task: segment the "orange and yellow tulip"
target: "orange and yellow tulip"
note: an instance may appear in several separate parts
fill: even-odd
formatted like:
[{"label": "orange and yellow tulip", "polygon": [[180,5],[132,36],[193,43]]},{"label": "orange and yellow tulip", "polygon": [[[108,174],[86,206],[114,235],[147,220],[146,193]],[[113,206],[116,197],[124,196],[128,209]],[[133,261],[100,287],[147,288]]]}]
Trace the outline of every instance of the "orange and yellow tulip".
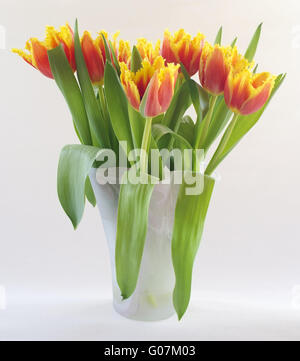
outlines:
[{"label": "orange and yellow tulip", "polygon": [[[104,42],[103,37],[108,41],[108,34],[104,31],[99,32],[97,37],[94,41],[88,31],[85,31],[81,40],[81,45],[87,68],[90,76],[91,82],[95,85],[99,85],[103,84],[104,72],[105,65],[106,59],[105,46]],[[118,62],[123,62],[130,65],[131,54],[130,45],[128,41],[121,40],[117,43],[117,38],[120,32],[117,32],[113,37],[112,48],[109,46],[110,55],[112,62],[113,62],[112,49],[115,53],[117,58]]]},{"label": "orange and yellow tulip", "polygon": [[160,57],[160,40],[157,41],[155,45],[155,46],[144,38],[139,38],[137,41],[137,42],[136,46],[140,54],[142,59],[148,59],[151,64],[153,64],[155,60],[159,55]]},{"label": "orange and yellow tulip", "polygon": [[166,65],[164,63],[164,59],[160,56],[154,60],[152,65],[148,59],[142,60],[142,67],[135,73],[129,70],[129,69],[125,63],[121,63],[121,74],[120,78],[126,94],[130,103],[135,109],[139,110],[139,108],[144,96],[146,95],[144,112],[145,116],[150,117],[156,116],[166,111],[171,101],[174,91],[179,65],[175,65],[171,63]]},{"label": "orange and yellow tulip", "polygon": [[117,39],[118,37],[120,32],[119,31],[114,34],[113,39],[112,46],[115,53],[118,61],[119,63],[123,62],[127,64],[130,68],[131,54],[131,50],[129,41],[124,41],[126,40],[120,39],[118,42]]},{"label": "orange and yellow tulip", "polygon": [[253,74],[248,70],[246,70],[235,74],[231,71],[225,83],[224,98],[227,105],[233,112],[244,115],[248,115],[257,111],[265,104],[269,97],[274,85],[275,77],[269,73],[265,72],[258,74]]},{"label": "orange and yellow tulip", "polygon": [[167,63],[171,62],[178,63],[176,64],[182,63],[191,77],[193,75],[198,71],[199,67],[199,63],[202,50],[204,43],[204,34],[199,33],[192,39],[190,34],[186,33],[183,29],[181,29],[175,33],[173,37],[167,29],[164,33],[164,37],[161,54],[166,60]]},{"label": "orange and yellow tulip", "polygon": [[102,33],[106,39],[108,34],[103,31],[99,33],[97,39],[93,40],[90,33],[87,31],[85,31],[82,37],[81,42],[82,51],[92,84],[102,84],[103,82],[105,62],[106,61],[105,48],[104,41],[102,35]]},{"label": "orange and yellow tulip", "polygon": [[56,47],[61,44],[62,44],[64,51],[73,71],[76,71],[76,66],[74,52],[74,45],[73,32],[69,25],[61,26],[60,31],[51,26],[46,27],[46,36],[44,41],[40,41],[36,38],[31,38],[26,42],[25,51],[21,49],[12,49],[12,52],[16,53],[22,57],[25,61],[41,72],[41,73],[50,78],[53,78],[49,62],[47,51]]},{"label": "orange and yellow tulip", "polygon": [[223,47],[217,44],[213,46],[207,42],[203,49],[200,60],[199,67],[199,76],[200,82],[203,88],[211,94],[216,95],[222,94],[224,91],[225,82],[230,71],[233,67],[234,72],[239,72],[250,67],[252,65],[241,55],[237,51],[236,47]]}]

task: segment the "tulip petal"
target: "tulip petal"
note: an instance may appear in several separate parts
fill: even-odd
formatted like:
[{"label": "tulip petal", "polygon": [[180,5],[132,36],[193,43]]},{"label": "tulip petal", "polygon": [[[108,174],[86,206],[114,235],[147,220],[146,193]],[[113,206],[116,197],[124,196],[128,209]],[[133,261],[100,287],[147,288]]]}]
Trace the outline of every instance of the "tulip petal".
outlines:
[{"label": "tulip petal", "polygon": [[215,47],[211,55],[207,58],[205,66],[203,70],[205,74],[204,87],[212,93],[216,95],[221,94],[224,90],[225,83],[228,73],[225,63],[223,53],[219,47]]},{"label": "tulip petal", "polygon": [[264,105],[268,98],[270,94],[272,88],[271,87],[271,83],[266,83],[260,91],[259,93],[244,103],[240,109],[240,113],[244,115],[247,115],[255,112],[261,108]]},{"label": "tulip petal", "polygon": [[104,65],[102,56],[99,50],[95,45],[89,33],[86,31],[83,35],[81,42],[82,50],[90,78],[92,83],[99,83],[103,81],[104,71]]},{"label": "tulip petal", "polygon": [[33,63],[35,66],[41,73],[50,78],[54,78],[53,77],[50,66],[46,46],[36,39],[31,39],[32,53]]},{"label": "tulip petal", "polygon": [[158,72],[156,71],[151,80],[148,86],[147,90],[145,94],[146,99],[145,103],[144,114],[147,117],[153,117],[161,113],[161,108],[158,95],[159,85]]}]

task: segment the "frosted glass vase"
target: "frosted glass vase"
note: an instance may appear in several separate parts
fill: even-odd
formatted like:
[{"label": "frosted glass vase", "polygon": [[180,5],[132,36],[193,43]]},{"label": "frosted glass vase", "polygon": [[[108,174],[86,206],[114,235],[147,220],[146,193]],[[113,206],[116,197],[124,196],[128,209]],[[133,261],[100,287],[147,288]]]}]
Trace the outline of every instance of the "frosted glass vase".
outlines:
[{"label": "frosted glass vase", "polygon": [[90,173],[90,179],[95,195],[102,220],[103,226],[108,244],[110,254],[112,273],[113,299],[113,304],[116,311],[124,317],[136,320],[147,321],[153,321],[165,319],[171,317],[175,312],[172,300],[172,295],[175,282],[175,278],[171,256],[171,244],[173,224],[175,208],[179,185],[173,184],[164,184],[160,183],[155,185],[150,202],[147,233],[137,286],[132,296],[125,300],[122,300],[120,290],[116,280],[115,263],[115,249],[118,203],[120,186],[115,179],[111,179],[115,184],[99,184],[99,174],[96,169],[92,169]]}]

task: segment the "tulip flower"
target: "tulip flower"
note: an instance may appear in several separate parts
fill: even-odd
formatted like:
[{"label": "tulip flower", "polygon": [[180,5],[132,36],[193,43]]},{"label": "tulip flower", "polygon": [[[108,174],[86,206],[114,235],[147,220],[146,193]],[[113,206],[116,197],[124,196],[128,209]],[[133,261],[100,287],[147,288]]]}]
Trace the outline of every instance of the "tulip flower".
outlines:
[{"label": "tulip flower", "polygon": [[103,82],[105,62],[106,61],[105,48],[104,41],[102,35],[102,33],[106,39],[107,37],[107,33],[103,31],[99,33],[98,37],[94,40],[92,39],[91,34],[87,31],[85,31],[82,37],[81,42],[82,51],[92,84],[102,84]]},{"label": "tulip flower", "polygon": [[46,36],[44,41],[40,41],[35,38],[30,38],[27,42],[25,48],[26,51],[19,49],[12,49],[12,53],[13,52],[19,55],[28,63],[41,72],[41,73],[50,78],[53,78],[52,72],[50,66],[47,51],[56,47],[61,44],[62,44],[64,50],[67,58],[73,71],[76,71],[76,66],[74,52],[74,45],[73,32],[69,25],[67,24],[61,27],[59,31],[51,26],[46,27]]},{"label": "tulip flower", "polygon": [[157,41],[155,45],[155,46],[144,38],[139,38],[137,41],[137,42],[136,46],[140,54],[142,59],[148,59],[151,64],[153,64],[155,60],[160,54],[160,40]]},{"label": "tulip flower", "polygon": [[171,63],[166,65],[164,64],[164,60],[161,56],[157,57],[152,65],[148,59],[144,59],[142,62],[142,68],[135,73],[129,70],[125,63],[121,63],[121,74],[120,79],[130,103],[134,108],[138,110],[142,101],[145,101],[144,114],[147,117],[154,117],[166,111],[171,101],[174,91],[179,65],[175,65]]},{"label": "tulip flower", "polygon": [[130,68],[131,54],[131,50],[129,41],[124,41],[126,40],[120,39],[118,42],[117,39],[118,37],[120,32],[116,32],[113,36],[113,44],[112,42],[113,49],[116,55],[117,59],[119,63],[123,62],[126,63]]},{"label": "tulip flower", "polygon": [[[85,31],[81,40],[81,45],[87,68],[90,76],[91,82],[95,85],[102,85],[103,83],[104,71],[106,59],[105,46],[104,42],[103,37],[108,41],[108,34],[104,31],[99,32],[97,37],[94,41],[88,31]],[[119,31],[113,35],[113,41],[109,47],[110,53],[112,49],[113,49],[119,62],[124,62],[130,65],[131,53],[130,45],[128,41],[120,40],[117,43],[117,38],[119,34]],[[112,62],[114,57],[110,54]]]},{"label": "tulip flower", "polygon": [[200,82],[203,88],[208,92],[213,95],[221,95],[224,91],[225,82],[230,71],[233,67],[235,72],[239,72],[252,66],[242,55],[238,54],[236,47],[223,47],[217,44],[213,46],[207,42],[203,49],[200,60],[199,69],[199,76]]},{"label": "tulip flower", "polygon": [[165,31],[161,54],[163,56],[167,63],[171,62],[178,63],[176,64],[182,63],[190,76],[194,75],[199,69],[199,63],[202,50],[204,43],[204,34],[199,33],[192,39],[190,34],[186,33],[183,29],[181,29],[175,33],[173,37],[168,30]]},{"label": "tulip flower", "polygon": [[253,74],[248,70],[236,74],[231,71],[225,83],[224,98],[227,105],[232,111],[238,114],[247,115],[258,111],[267,101],[274,85],[275,77],[269,73],[265,72],[258,74]]}]

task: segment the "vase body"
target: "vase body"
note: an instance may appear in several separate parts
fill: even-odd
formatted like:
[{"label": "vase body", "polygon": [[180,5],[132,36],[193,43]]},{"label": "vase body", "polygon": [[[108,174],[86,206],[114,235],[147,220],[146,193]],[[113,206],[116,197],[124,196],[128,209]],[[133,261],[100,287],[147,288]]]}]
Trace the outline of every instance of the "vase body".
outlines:
[{"label": "vase body", "polygon": [[116,311],[125,317],[132,319],[144,321],[153,321],[165,319],[173,315],[175,311],[173,306],[172,295],[175,283],[175,277],[172,263],[171,252],[171,243],[175,208],[179,185],[173,183],[165,184],[159,183],[154,186],[149,208],[147,237],[146,238],[137,285],[133,294],[127,300],[122,300],[120,290],[116,280],[115,261],[115,251],[117,220],[117,215],[120,186],[116,179],[112,179],[110,183],[104,184],[99,184],[99,174],[96,169],[92,169],[90,173],[90,179],[95,195],[102,220],[104,230],[108,244],[111,260],[113,295],[113,304]]}]

